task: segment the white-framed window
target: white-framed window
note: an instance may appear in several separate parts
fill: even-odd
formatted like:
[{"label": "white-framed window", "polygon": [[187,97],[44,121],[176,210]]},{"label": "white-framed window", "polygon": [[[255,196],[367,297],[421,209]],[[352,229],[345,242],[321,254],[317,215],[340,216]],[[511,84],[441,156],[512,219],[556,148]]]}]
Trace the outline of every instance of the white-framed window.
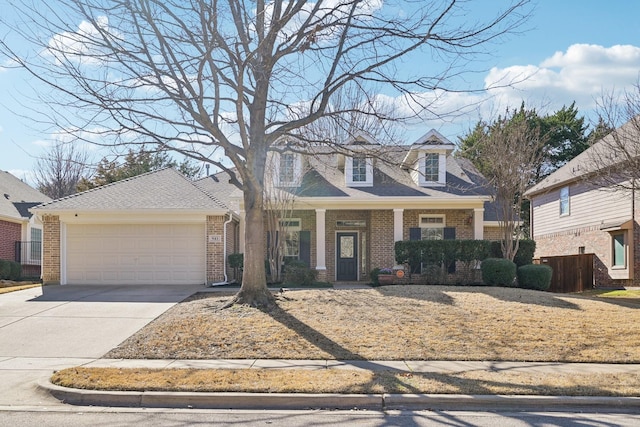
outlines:
[{"label": "white-framed window", "polygon": [[284,235],[283,244],[283,256],[289,258],[299,258],[300,252],[300,242],[301,220],[298,218],[292,218],[288,219],[280,219],[280,225]]},{"label": "white-framed window", "polygon": [[275,176],[277,177],[277,185],[282,186],[295,186],[299,185],[302,176],[301,156],[296,153],[287,152],[279,154],[275,166],[277,169]]},{"label": "white-framed window", "polygon": [[621,231],[617,232],[611,232],[612,244],[612,262],[611,264],[613,268],[620,268],[624,269],[627,265],[627,252],[626,235],[626,231]]},{"label": "white-framed window", "polygon": [[424,176],[426,181],[438,182],[439,178],[439,155],[436,153],[425,153],[424,172]]},{"label": "white-framed window", "polygon": [[32,261],[36,261],[41,259],[42,249],[42,230],[38,228],[31,228],[30,257]]},{"label": "white-framed window", "polygon": [[570,187],[566,186],[560,189],[559,205],[560,207],[560,216],[565,216],[569,215],[570,211],[570,201],[569,188]]},{"label": "white-framed window", "polygon": [[418,165],[418,184],[421,186],[440,186],[446,184],[446,153],[442,152],[424,152],[420,154]]},{"label": "white-framed window", "polygon": [[347,186],[356,187],[360,187],[373,186],[373,164],[372,159],[362,156],[355,156],[353,157],[348,157],[345,162],[345,178]]},{"label": "white-framed window", "polygon": [[419,226],[421,230],[421,240],[440,240],[444,239],[444,229],[446,225],[446,216],[442,214],[423,214],[419,216]]}]

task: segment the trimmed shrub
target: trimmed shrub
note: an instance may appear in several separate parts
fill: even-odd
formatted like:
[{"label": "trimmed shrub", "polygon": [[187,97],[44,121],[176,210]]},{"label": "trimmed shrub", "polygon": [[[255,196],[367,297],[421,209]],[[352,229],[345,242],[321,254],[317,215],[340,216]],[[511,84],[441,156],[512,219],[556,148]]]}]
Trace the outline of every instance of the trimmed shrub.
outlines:
[{"label": "trimmed shrub", "polygon": [[370,272],[369,276],[373,285],[375,286],[379,286],[379,282],[378,277],[381,269],[377,267],[373,269]]},{"label": "trimmed shrub", "polygon": [[10,261],[0,259],[0,280],[7,280],[10,278],[11,274],[11,266]]},{"label": "trimmed shrub", "polygon": [[284,266],[284,281],[288,284],[308,286],[313,284],[316,280],[317,276],[317,271],[308,267],[304,261],[296,260],[291,260]]},{"label": "trimmed shrub", "polygon": [[242,269],[243,267],[243,254],[241,253],[235,253],[228,255],[228,259],[229,267]]},{"label": "trimmed shrub", "polygon": [[[518,250],[514,258],[514,262],[515,262],[517,266],[520,266],[532,264],[535,251],[536,244],[534,240],[528,239],[524,239],[519,241],[519,245]],[[500,240],[491,242],[490,256],[494,258],[503,258]]]},{"label": "trimmed shrub", "polygon": [[518,286],[522,288],[540,290],[548,290],[550,286],[553,271],[551,267],[547,265],[537,265],[532,264],[528,265],[520,266],[517,271]]},{"label": "trimmed shrub", "polygon": [[517,267],[515,263],[507,259],[501,258],[488,258],[481,262],[482,279],[485,284],[489,286],[502,286],[509,287],[513,286],[516,275]]},{"label": "trimmed shrub", "polygon": [[10,262],[10,272],[9,279],[15,281],[21,280],[20,279],[22,275],[22,266],[20,263],[16,262]]}]

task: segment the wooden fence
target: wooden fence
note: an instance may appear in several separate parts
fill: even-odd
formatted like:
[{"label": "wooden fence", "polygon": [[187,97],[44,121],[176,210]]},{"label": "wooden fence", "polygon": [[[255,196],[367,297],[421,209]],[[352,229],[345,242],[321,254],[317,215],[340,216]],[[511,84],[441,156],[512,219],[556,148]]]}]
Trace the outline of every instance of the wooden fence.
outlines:
[{"label": "wooden fence", "polygon": [[594,254],[580,254],[576,255],[545,257],[541,257],[538,263],[550,266],[553,270],[551,285],[549,291],[558,293],[579,292],[592,288],[594,281],[593,273],[594,261]]}]

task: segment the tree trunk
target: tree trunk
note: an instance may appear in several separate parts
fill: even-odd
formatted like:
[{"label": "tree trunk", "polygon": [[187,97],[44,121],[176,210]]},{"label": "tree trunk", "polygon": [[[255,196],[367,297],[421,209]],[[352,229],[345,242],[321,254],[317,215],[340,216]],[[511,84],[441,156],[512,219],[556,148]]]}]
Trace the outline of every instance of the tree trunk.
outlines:
[{"label": "tree trunk", "polygon": [[245,242],[244,265],[241,289],[224,307],[229,307],[235,304],[244,304],[256,307],[268,307],[275,304],[275,299],[267,287],[265,267],[265,252],[263,206],[263,200],[262,189],[251,188],[244,190],[245,208]]}]

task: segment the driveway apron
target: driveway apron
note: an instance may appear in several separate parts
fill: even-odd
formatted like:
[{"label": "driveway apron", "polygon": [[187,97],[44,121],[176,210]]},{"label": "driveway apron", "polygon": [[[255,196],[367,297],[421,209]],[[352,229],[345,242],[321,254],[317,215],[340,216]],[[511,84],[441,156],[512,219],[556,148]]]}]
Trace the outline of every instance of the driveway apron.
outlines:
[{"label": "driveway apron", "polygon": [[49,397],[34,393],[36,382],[50,375],[53,370],[83,364],[100,357],[181,300],[204,288],[199,286],[72,286],[68,285],[36,288],[0,295],[0,406],[27,405],[39,405],[44,398],[51,404]]}]

